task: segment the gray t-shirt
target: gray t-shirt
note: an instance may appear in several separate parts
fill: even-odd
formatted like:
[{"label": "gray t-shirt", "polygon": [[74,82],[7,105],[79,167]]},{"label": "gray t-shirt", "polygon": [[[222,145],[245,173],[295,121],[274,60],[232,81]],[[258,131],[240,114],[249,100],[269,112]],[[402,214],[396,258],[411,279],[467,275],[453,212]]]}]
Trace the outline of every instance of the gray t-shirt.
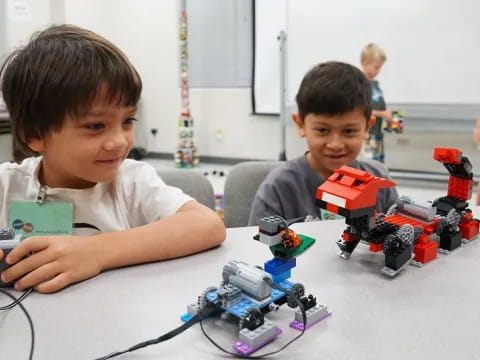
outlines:
[{"label": "gray t-shirt", "polygon": [[[283,164],[273,169],[260,186],[253,201],[249,219],[249,225],[258,225],[260,219],[266,216],[275,215],[279,215],[286,219],[301,217],[309,215],[315,218],[321,219],[321,213],[315,202],[316,193],[317,189],[324,181],[310,166],[307,161],[306,156],[302,155]],[[376,176],[384,178],[390,178],[388,171],[383,164],[373,160],[366,161],[354,160],[349,166],[368,172]],[[377,200],[377,212],[385,212],[398,198],[398,194],[396,188],[380,189]]]}]

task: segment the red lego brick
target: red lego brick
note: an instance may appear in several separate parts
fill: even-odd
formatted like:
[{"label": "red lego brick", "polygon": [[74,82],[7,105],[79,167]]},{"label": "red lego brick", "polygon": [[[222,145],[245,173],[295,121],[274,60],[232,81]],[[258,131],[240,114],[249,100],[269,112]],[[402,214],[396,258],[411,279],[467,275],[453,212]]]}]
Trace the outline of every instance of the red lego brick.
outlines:
[{"label": "red lego brick", "polygon": [[317,188],[316,198],[339,206],[349,210],[353,210],[375,206],[376,204],[378,189],[391,187],[397,185],[393,181],[374,176],[364,171],[346,166],[342,166],[341,168],[335,169],[333,174],[321,185]]},{"label": "red lego brick", "polygon": [[471,220],[462,221],[459,226],[460,231],[464,239],[470,240],[476,236],[478,235],[480,226],[479,222],[475,220],[471,219]]},{"label": "red lego brick", "polygon": [[405,216],[399,214],[395,214],[384,218],[384,221],[399,226],[401,226],[405,224],[410,224],[414,227],[419,226],[423,227],[429,224],[422,222],[421,222]]},{"label": "red lego brick", "polygon": [[343,176],[339,182],[340,183],[346,186],[350,186],[349,187],[353,186],[354,182],[355,182],[355,178],[354,178],[350,176],[345,176],[347,175]]},{"label": "red lego brick", "polygon": [[463,216],[462,221],[472,220],[473,218],[473,214],[471,213],[467,213]]},{"label": "red lego brick", "polygon": [[424,227],[424,233],[428,235],[432,234],[436,231],[437,223],[439,222],[439,218],[435,218],[431,223]]},{"label": "red lego brick", "polygon": [[342,239],[346,242],[348,242],[355,241],[359,239],[359,235],[348,233],[344,232],[342,235]]},{"label": "red lego brick", "polygon": [[428,235],[423,234],[419,236],[417,240],[417,244],[422,244],[426,243],[430,241],[430,239]]},{"label": "red lego brick", "polygon": [[429,235],[430,235],[436,232],[437,225],[440,219],[439,218],[435,218],[431,223],[427,224],[423,227],[424,233],[424,234]]},{"label": "red lego brick", "polygon": [[342,176],[337,172],[333,172],[332,175],[329,176],[327,180],[330,181],[335,182]]},{"label": "red lego brick", "polygon": [[415,255],[413,260],[424,264],[435,259],[438,253],[438,243],[429,240],[427,235],[421,235],[417,243],[414,247],[414,253]]},{"label": "red lego brick", "polygon": [[363,182],[368,182],[375,178],[373,175],[365,171],[347,166],[343,166],[338,169],[335,169],[334,172],[336,172],[340,175],[346,176],[350,176]]},{"label": "red lego brick", "polygon": [[326,210],[332,213],[338,214],[339,208],[339,206],[329,203],[327,203],[326,208]]},{"label": "red lego brick", "polygon": [[427,223],[423,222],[404,216],[400,214],[396,214],[384,218],[384,221],[398,226],[401,226],[405,224],[410,224],[414,227],[419,226],[423,228],[425,234],[429,235],[433,233],[439,220],[438,218],[434,219],[431,223]]},{"label": "red lego brick", "polygon": [[378,252],[382,250],[383,250],[383,245],[382,243],[378,244],[374,244],[372,242],[369,246],[369,250],[372,252]]},{"label": "red lego brick", "polygon": [[434,159],[443,163],[445,163],[460,164],[461,162],[462,153],[459,149],[451,148],[434,148],[434,152],[433,157]]},{"label": "red lego brick", "polygon": [[472,180],[468,179],[462,179],[454,176],[450,176],[448,184],[448,196],[458,199],[464,200],[468,200],[471,198]]}]

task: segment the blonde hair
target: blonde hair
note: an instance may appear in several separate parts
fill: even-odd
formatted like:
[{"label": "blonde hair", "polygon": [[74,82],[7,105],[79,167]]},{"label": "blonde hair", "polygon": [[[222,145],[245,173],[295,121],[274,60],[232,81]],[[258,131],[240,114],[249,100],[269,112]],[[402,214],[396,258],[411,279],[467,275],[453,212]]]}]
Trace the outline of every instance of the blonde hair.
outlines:
[{"label": "blonde hair", "polygon": [[386,53],[385,52],[381,47],[374,43],[369,43],[369,44],[365,46],[362,50],[361,55],[361,61],[381,61],[385,62],[387,59]]}]

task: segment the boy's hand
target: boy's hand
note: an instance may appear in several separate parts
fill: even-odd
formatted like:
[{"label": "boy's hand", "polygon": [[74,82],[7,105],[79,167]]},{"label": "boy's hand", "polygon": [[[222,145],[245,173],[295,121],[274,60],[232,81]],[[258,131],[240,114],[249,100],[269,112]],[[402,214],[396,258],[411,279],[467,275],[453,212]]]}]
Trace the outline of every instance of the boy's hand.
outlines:
[{"label": "boy's hand", "polygon": [[383,117],[388,124],[391,125],[393,122],[393,112],[390,110],[385,110],[383,113]]},{"label": "boy's hand", "polygon": [[66,236],[46,236],[44,237],[32,237],[22,241],[6,258],[6,262],[12,266],[1,274],[2,281],[9,282],[18,279],[14,285],[16,290],[24,290],[33,286],[37,292],[48,293],[57,291],[71,284],[95,276],[102,270],[94,237]]}]

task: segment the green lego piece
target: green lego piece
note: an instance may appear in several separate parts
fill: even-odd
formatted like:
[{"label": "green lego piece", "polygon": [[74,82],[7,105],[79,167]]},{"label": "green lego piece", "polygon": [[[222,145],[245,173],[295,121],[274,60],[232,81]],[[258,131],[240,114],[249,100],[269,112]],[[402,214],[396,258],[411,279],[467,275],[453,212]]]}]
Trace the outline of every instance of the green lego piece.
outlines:
[{"label": "green lego piece", "polygon": [[307,250],[315,243],[315,239],[311,237],[301,234],[297,234],[301,240],[301,244],[299,246],[290,248],[285,248],[280,244],[275,245],[270,247],[271,252],[274,256],[283,260],[287,260],[297,256],[301,254]]}]

